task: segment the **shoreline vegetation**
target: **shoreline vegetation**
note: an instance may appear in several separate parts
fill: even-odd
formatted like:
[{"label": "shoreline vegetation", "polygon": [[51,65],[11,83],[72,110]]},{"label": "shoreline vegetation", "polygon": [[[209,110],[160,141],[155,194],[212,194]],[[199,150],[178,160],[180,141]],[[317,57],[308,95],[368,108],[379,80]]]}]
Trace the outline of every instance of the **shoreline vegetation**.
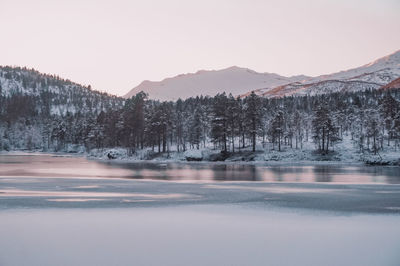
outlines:
[{"label": "shoreline vegetation", "polygon": [[68,149],[61,151],[54,151],[32,150],[21,149],[9,151],[0,151],[0,155],[11,155],[50,154],[56,156],[76,156],[85,157],[91,160],[110,161],[120,163],[204,163],[229,164],[279,165],[336,164],[382,166],[400,166],[400,156],[398,152],[391,150],[382,152],[378,154],[355,152],[348,148],[348,143],[342,143],[337,145],[335,151],[331,151],[323,154],[310,148],[313,143],[309,143],[301,150],[282,149],[281,151],[264,149],[257,150],[254,152],[249,148],[234,152],[226,152],[208,148],[196,149],[184,151],[155,152],[149,149],[138,150],[132,154],[128,149],[122,147],[118,148],[110,148],[94,149],[87,151],[82,146],[69,146]]},{"label": "shoreline vegetation", "polygon": [[153,162],[166,163],[170,162],[211,163],[268,164],[313,164],[317,163],[326,164],[356,164],[388,166],[400,166],[400,157],[392,153],[385,153],[378,156],[374,155],[369,155],[359,154],[357,155],[351,154],[346,157],[341,155],[337,152],[332,151],[326,154],[321,154],[311,150],[302,150],[295,153],[291,152],[263,151],[240,151],[234,153],[207,149],[199,150],[192,150],[185,152],[180,152],[174,151],[167,153],[155,153],[151,151],[141,151],[136,154],[128,156],[125,149],[111,149],[95,150],[85,154],[90,159],[108,160],[122,162]]}]

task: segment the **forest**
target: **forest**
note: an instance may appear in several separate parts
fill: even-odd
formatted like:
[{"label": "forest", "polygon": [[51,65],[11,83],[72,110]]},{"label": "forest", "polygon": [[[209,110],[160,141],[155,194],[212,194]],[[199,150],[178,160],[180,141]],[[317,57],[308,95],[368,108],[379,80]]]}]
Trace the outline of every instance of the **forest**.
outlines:
[{"label": "forest", "polygon": [[[252,93],[246,97],[236,97],[222,93],[213,97],[201,96],[162,102],[149,99],[145,93],[139,93],[128,100],[92,90],[90,86],[86,87],[52,76],[47,76],[27,69],[3,68],[0,75],[3,81],[0,85],[0,150],[16,150],[20,149],[50,151],[68,151],[68,146],[80,147],[85,150],[119,147],[124,148],[132,155],[139,150],[147,149],[157,153],[181,152],[206,148],[231,153],[243,151],[303,149],[303,144],[313,142],[316,153],[327,154],[334,151],[336,144],[342,141],[344,136],[350,137],[360,153],[376,154],[388,147],[398,149],[400,137],[400,89],[382,90],[369,90],[349,93],[344,92],[312,96],[273,98],[264,98]],[[10,80],[14,82],[17,89],[7,91],[3,84],[10,84]]]}]

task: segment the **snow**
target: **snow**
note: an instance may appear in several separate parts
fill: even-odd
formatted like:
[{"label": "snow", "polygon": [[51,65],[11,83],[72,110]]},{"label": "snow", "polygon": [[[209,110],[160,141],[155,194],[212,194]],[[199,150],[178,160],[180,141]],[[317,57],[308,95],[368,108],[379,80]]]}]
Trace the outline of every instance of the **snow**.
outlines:
[{"label": "snow", "polygon": [[381,87],[400,77],[400,50],[395,53],[382,58],[361,67],[326,75],[324,75],[298,82],[287,84],[271,89],[260,89],[256,91],[259,95],[266,97],[298,96],[311,95],[340,92],[350,92],[379,89]]},{"label": "snow", "polygon": [[150,98],[162,100],[176,100],[179,98],[185,99],[193,96],[202,95],[214,96],[219,93],[226,92],[227,94],[231,93],[235,96],[240,95],[252,90],[268,87],[273,87],[302,80],[306,78],[305,76],[284,77],[276,74],[268,73],[259,73],[252,70],[235,66],[223,70],[199,71],[195,73],[183,74],[172,78],[168,78],[158,82],[145,81],[125,95],[125,98],[129,98],[139,92],[143,91],[149,94]]},{"label": "snow", "polygon": [[344,92],[352,92],[378,89],[382,86],[379,84],[356,80],[347,81],[335,80],[327,80],[309,84],[294,83],[286,85],[281,86],[271,90],[258,90],[259,95],[266,97],[298,96],[303,96],[307,95],[311,96],[325,94],[329,93]]},{"label": "snow", "polygon": [[185,158],[202,159],[204,156],[202,152],[202,150],[197,150],[198,149],[194,150],[189,150],[184,152],[184,156]]},{"label": "snow", "polygon": [[[101,110],[105,110],[105,106],[102,106],[103,94],[97,91],[90,91],[84,86],[67,81],[59,81],[60,84],[56,85],[45,85],[45,87],[39,82],[32,82],[32,80],[42,80],[55,79],[35,71],[23,68],[12,68],[0,66],[0,81],[1,95],[5,97],[10,97],[16,93],[26,95],[40,97],[42,92],[45,90],[52,94],[52,98],[50,114],[55,115],[64,115],[68,112],[75,114],[77,110],[77,104],[79,104],[79,109],[82,111],[88,111],[87,100],[96,100],[98,106],[92,105],[91,112],[94,108],[98,114]],[[122,99],[110,96],[108,100],[110,104],[113,102],[119,105],[123,104]],[[23,81],[21,77],[25,77],[30,81],[28,85],[24,85]],[[12,72],[12,78],[6,76]]]},{"label": "snow", "polygon": [[[241,95],[243,96],[247,95],[252,91],[256,91],[257,94],[269,97],[278,97],[292,95],[311,95],[348,90],[349,91],[356,91],[370,89],[376,89],[400,77],[400,50],[394,53],[357,68],[326,75],[322,75],[317,77],[310,77],[302,75],[287,77],[281,76],[277,74],[263,73],[259,73],[249,69],[234,66],[226,69],[208,71],[202,70],[195,73],[183,74],[157,82],[149,81],[144,81],[125,95],[126,99],[137,93],[143,91],[149,94],[150,98],[162,100],[176,100],[179,98],[186,98],[201,95],[206,95],[213,96],[221,92],[231,93],[235,96]],[[282,88],[278,88],[283,85],[287,85]]]},{"label": "snow", "polygon": [[369,63],[360,67],[355,68],[327,75],[323,75],[312,79],[313,81],[317,81],[337,79],[343,80],[348,79],[358,79],[354,77],[360,76],[367,73],[374,74],[380,74],[383,72],[391,76],[391,80],[395,80],[394,76],[399,77],[400,75],[400,49],[398,51]]},{"label": "snow", "polygon": [[[358,151],[356,143],[352,141],[350,136],[343,135],[343,140],[334,145],[334,151],[327,155],[321,155],[315,152],[316,148],[314,142],[304,142],[302,148],[295,149],[288,146],[282,146],[282,150],[273,149],[272,144],[268,143],[263,146],[259,143],[255,153],[251,152],[251,146],[241,150],[237,153],[232,154],[226,159],[224,163],[265,164],[287,163],[294,164],[326,163],[343,164],[361,164],[367,161],[381,161],[388,162],[396,165],[400,163],[400,150],[395,150],[393,146],[387,147],[377,155],[366,152],[364,154]],[[153,151],[149,148],[142,150],[138,150],[132,154],[128,154],[127,149],[123,148],[115,148],[93,149],[85,155],[92,159],[109,160],[107,154],[111,153],[115,156],[113,160],[126,162],[133,161],[174,162],[198,161],[209,162],[212,155],[220,154],[220,150],[214,150],[211,144],[205,148],[199,149],[190,149],[184,152],[177,152],[174,145],[168,153],[158,153]]]}]

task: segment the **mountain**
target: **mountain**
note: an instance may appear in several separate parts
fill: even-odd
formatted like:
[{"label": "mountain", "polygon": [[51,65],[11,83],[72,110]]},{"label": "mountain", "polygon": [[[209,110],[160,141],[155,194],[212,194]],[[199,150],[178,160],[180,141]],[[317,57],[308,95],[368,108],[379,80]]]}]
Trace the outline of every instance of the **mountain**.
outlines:
[{"label": "mountain", "polygon": [[371,89],[377,89],[400,77],[400,49],[394,53],[376,60],[360,67],[325,75],[314,77],[310,77],[302,75],[287,77],[269,73],[259,73],[249,69],[234,66],[226,69],[207,71],[202,70],[195,73],[183,74],[157,82],[149,81],[144,81],[128,93],[123,97],[128,98],[137,93],[143,91],[149,94],[150,98],[162,100],[175,100],[178,98],[186,98],[199,95],[208,95],[212,96],[222,92],[231,93],[235,96],[239,95],[244,96],[248,95],[253,91],[259,95],[266,97],[277,97],[303,95],[311,95],[345,91],[357,91]]},{"label": "mountain", "polygon": [[199,95],[206,95],[213,96],[221,92],[231,93],[236,96],[245,93],[249,91],[267,87],[272,88],[281,85],[305,80],[310,78],[303,75],[290,77],[286,77],[271,73],[259,73],[249,69],[234,66],[226,69],[208,71],[202,70],[195,73],[183,74],[157,82],[149,81],[144,81],[125,95],[124,97],[128,98],[141,91],[148,93],[150,98],[162,100],[175,100],[179,98],[187,98]]},{"label": "mountain", "polygon": [[349,92],[360,91],[371,89],[378,89],[396,79],[400,77],[400,49],[397,52],[381,58],[360,67],[327,75],[323,75],[305,80],[305,81],[286,84],[272,88],[264,88],[255,90],[256,94],[266,97],[301,96],[304,95],[312,95],[329,93],[345,91]]},{"label": "mountain", "polygon": [[0,66],[0,97],[13,98],[15,99],[14,105],[23,103],[22,97],[29,98],[30,103],[34,104],[32,101],[36,102],[35,106],[41,106],[41,110],[35,110],[35,112],[43,112],[44,109],[51,114],[64,115],[68,112],[73,114],[79,111],[80,112],[98,113],[112,107],[123,105],[123,99],[109,94],[93,90],[88,85],[87,87],[59,77],[54,75],[43,74],[33,69],[22,68],[20,67]]},{"label": "mountain", "polygon": [[377,89],[382,86],[379,84],[355,80],[353,81],[329,80],[312,83],[306,84],[299,83],[295,83],[279,86],[275,88],[266,90],[260,90],[254,91],[259,95],[271,98],[275,97],[292,96],[297,96],[314,95],[341,92],[345,91],[348,92],[363,91],[369,89]]},{"label": "mountain", "polygon": [[351,69],[344,71],[339,72],[328,75],[324,75],[311,79],[316,81],[331,80],[357,80],[369,82],[376,83],[384,85],[395,79],[394,77],[400,77],[400,49],[398,51],[369,63],[360,67]]}]

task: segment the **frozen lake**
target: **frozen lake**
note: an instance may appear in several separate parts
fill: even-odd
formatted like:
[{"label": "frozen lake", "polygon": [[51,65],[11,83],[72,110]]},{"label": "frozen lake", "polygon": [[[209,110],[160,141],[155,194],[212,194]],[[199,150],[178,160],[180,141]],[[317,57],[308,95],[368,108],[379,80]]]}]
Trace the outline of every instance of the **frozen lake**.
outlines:
[{"label": "frozen lake", "polygon": [[400,265],[400,169],[396,167],[372,167],[335,165],[291,166],[263,166],[228,164],[158,164],[97,162],[75,157],[64,157],[48,155],[6,154],[0,156],[0,265],[361,265]]},{"label": "frozen lake", "polygon": [[31,154],[15,154],[11,153],[6,155],[0,155],[0,176],[9,176],[55,178],[60,177],[83,178],[120,178],[141,179],[208,182],[206,181],[254,181],[277,182],[297,182],[301,183],[320,182],[366,184],[373,183],[400,184],[400,167],[392,167],[352,165],[321,163],[313,165],[272,165],[268,166],[236,163],[186,163],[120,162],[111,160],[105,161],[86,160],[80,157]]}]

